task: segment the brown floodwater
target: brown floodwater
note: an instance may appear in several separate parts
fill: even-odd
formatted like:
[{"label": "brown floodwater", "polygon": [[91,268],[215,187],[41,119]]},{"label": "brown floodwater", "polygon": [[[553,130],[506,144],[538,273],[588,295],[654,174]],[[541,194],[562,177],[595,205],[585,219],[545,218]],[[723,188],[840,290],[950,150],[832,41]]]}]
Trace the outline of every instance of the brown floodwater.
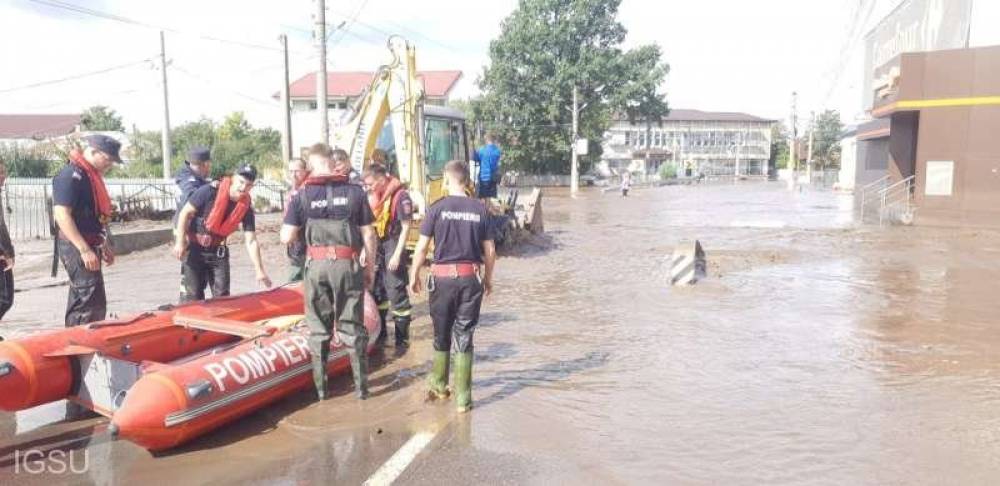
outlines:
[{"label": "brown floodwater", "polygon": [[[573,200],[562,190],[547,191],[544,206],[547,235],[528,241],[498,262],[496,294],[487,302],[476,338],[475,409],[465,416],[423,402],[420,385],[428,369],[430,331],[424,302],[419,301],[413,348],[402,358],[390,352],[374,364],[374,398],[360,405],[351,398],[349,380],[337,380],[337,398],[315,405],[306,394],[294,396],[178,450],[154,456],[126,442],[109,442],[100,420],[57,424],[59,404],[0,418],[0,482],[130,484],[141,482],[287,484],[363,482],[417,432],[433,431],[435,438],[398,478],[401,484],[445,483],[890,484],[990,484],[1000,477],[1000,320],[995,288],[1000,278],[1000,232],[974,230],[857,227],[852,218],[851,196],[811,190],[790,190],[778,182],[688,187],[638,188],[626,199],[591,188]],[[177,265],[160,249],[126,257],[108,275],[113,310],[140,310],[176,298]],[[29,279],[6,325],[15,336],[57,323],[66,289]],[[708,278],[689,288],[669,288],[666,261],[678,241],[699,239],[708,257]],[[88,472],[34,475],[15,470],[14,454],[30,448],[59,449],[89,456]],[[234,291],[252,290],[245,254],[235,250]],[[280,267],[280,250],[272,247],[268,260]]]}]

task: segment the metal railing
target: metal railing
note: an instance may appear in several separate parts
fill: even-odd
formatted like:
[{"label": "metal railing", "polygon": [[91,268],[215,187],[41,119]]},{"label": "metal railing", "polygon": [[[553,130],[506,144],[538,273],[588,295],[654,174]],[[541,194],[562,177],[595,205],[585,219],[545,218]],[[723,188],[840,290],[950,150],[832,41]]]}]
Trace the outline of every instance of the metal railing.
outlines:
[{"label": "metal railing", "polygon": [[[45,178],[12,178],[7,180],[0,194],[3,204],[4,216],[12,239],[19,240],[51,237],[51,204],[52,180]],[[135,219],[166,219],[176,210],[178,189],[173,181],[161,179],[109,179],[104,182],[120,218]],[[260,212],[283,211],[287,189],[280,181],[259,180],[251,191],[255,209]]]},{"label": "metal railing", "polygon": [[861,187],[859,191],[860,193],[860,221],[863,225],[865,221],[867,205],[871,202],[873,198],[879,195],[879,193],[889,185],[890,177],[888,174],[878,179]]},{"label": "metal railing", "polygon": [[879,227],[883,226],[884,222],[910,224],[913,220],[913,216],[914,209],[912,205],[912,197],[914,176],[910,176],[906,178],[882,189],[879,193],[880,200],[879,217]]}]

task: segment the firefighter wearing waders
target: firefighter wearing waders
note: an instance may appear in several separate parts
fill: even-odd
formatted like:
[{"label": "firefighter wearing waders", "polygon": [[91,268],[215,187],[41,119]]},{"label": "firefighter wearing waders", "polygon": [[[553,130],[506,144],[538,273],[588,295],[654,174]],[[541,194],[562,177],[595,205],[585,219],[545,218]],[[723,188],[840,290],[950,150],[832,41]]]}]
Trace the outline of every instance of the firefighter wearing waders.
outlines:
[{"label": "firefighter wearing waders", "polygon": [[[386,329],[387,314],[391,312],[394,325],[395,346],[400,350],[409,346],[409,329],[411,321],[411,305],[407,290],[408,282],[407,260],[405,252],[406,241],[413,215],[413,204],[407,191],[398,179],[391,176],[384,165],[372,164],[364,175],[364,182],[369,190],[369,200],[375,220],[374,225],[378,240],[376,263],[376,274],[373,292],[378,303],[382,328]],[[386,332],[379,336],[379,344],[384,343]]]},{"label": "firefighter wearing waders", "polygon": [[110,265],[114,263],[115,255],[106,240],[108,224],[112,215],[112,204],[103,179],[103,174],[115,163],[122,163],[119,155],[120,143],[111,137],[100,135],[86,137],[84,149],[70,151],[69,162],[53,179],[53,214],[58,230],[56,246],[58,256],[62,261],[70,280],[69,292],[64,324],[68,327],[103,320],[106,316],[106,296],[101,262]]},{"label": "firefighter wearing waders", "polygon": [[205,300],[205,287],[211,288],[213,298],[228,296],[230,292],[230,253],[225,241],[242,224],[246,247],[254,267],[257,282],[264,288],[271,288],[271,281],[264,269],[260,252],[260,246],[255,233],[255,219],[250,193],[258,173],[253,166],[243,165],[232,176],[223,179],[217,187],[213,185],[203,185],[191,195],[178,216],[175,231],[175,243],[172,253],[183,262],[180,302]]},{"label": "firefighter wearing waders", "polygon": [[[314,382],[319,400],[327,399],[327,365],[329,358],[331,337],[344,343],[348,350],[357,397],[362,400],[368,397],[367,376],[367,356],[368,332],[364,326],[363,303],[365,289],[370,288],[374,273],[375,235],[372,223],[374,219],[362,188],[347,181],[351,168],[349,157],[343,150],[332,150],[327,144],[317,143],[309,149],[308,156],[312,174],[292,200],[290,210],[286,212],[280,240],[287,245],[304,236],[307,249],[304,285],[306,321],[310,331],[310,347]],[[365,265],[360,262],[362,247],[365,251]]]},{"label": "firefighter wearing waders", "polygon": [[487,224],[488,211],[482,201],[467,197],[465,189],[468,183],[468,167],[464,161],[452,161],[445,165],[444,173],[447,196],[432,204],[420,226],[420,237],[414,252],[414,259],[410,277],[410,290],[415,295],[421,291],[420,273],[430,241],[434,241],[434,261],[428,281],[430,313],[434,329],[434,349],[432,370],[428,380],[430,399],[446,399],[449,393],[448,384],[451,347],[455,346],[454,369],[454,389],[456,408],[462,414],[472,407],[471,391],[473,352],[473,333],[478,322],[483,298],[489,296],[492,290],[492,278],[495,259],[495,248],[490,228]]}]

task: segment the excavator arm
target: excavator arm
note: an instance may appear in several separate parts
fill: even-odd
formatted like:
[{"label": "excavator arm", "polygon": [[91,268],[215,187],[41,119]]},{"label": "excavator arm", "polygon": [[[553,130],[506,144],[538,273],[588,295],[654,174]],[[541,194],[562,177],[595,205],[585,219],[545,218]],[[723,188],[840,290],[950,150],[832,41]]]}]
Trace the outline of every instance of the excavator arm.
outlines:
[{"label": "excavator arm", "polygon": [[426,192],[426,179],[422,139],[421,135],[423,114],[423,87],[417,78],[414,47],[400,36],[389,37],[387,45],[393,57],[390,63],[380,67],[363,96],[357,103],[352,118],[332,134],[334,146],[346,150],[350,155],[353,168],[358,172],[362,172],[374,149],[378,138],[387,120],[391,120],[399,178],[408,187],[418,213],[424,214],[427,202],[423,196]]}]

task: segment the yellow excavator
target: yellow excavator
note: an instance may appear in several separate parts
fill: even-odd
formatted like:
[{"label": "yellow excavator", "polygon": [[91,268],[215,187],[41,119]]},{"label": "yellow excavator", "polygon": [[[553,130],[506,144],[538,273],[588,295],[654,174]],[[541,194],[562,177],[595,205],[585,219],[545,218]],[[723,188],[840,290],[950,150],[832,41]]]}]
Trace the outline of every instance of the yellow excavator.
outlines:
[{"label": "yellow excavator", "polygon": [[[374,150],[381,149],[387,153],[389,168],[408,189],[416,209],[415,220],[422,219],[429,205],[443,196],[442,175],[444,165],[451,160],[470,160],[469,138],[464,114],[456,109],[425,104],[423,86],[417,77],[415,48],[403,38],[394,35],[386,42],[392,57],[391,62],[380,67],[364,93],[355,105],[348,121],[332,132],[332,145],[349,152],[354,171],[363,172]],[[493,204],[497,218],[493,223],[501,241],[515,239],[519,231],[539,232],[543,230],[541,214],[541,191],[535,188],[522,210],[518,210],[517,191],[511,191],[502,199]],[[417,238],[419,225],[412,225],[408,245],[411,249]],[[476,169],[470,163],[470,172]]]}]

